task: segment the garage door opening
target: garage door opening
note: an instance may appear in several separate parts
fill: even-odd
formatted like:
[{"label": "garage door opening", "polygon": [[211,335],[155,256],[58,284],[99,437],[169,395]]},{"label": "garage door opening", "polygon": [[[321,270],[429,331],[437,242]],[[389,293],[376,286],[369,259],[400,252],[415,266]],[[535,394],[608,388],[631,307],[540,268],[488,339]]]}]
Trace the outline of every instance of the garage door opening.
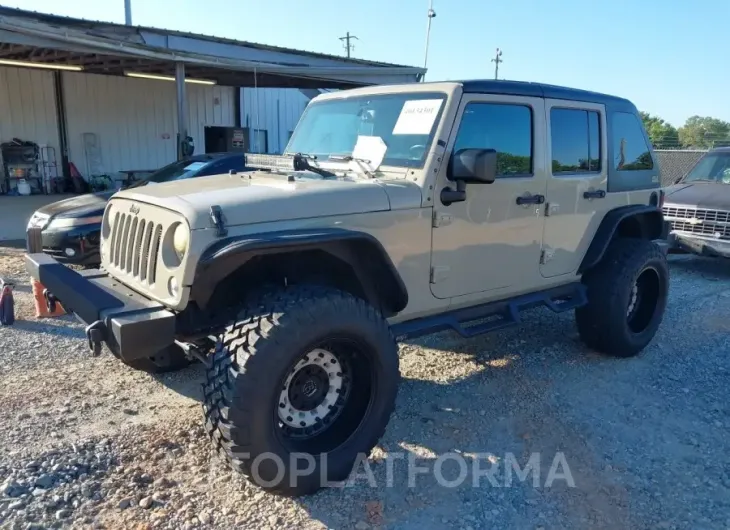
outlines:
[{"label": "garage door opening", "polygon": [[205,126],[204,131],[204,145],[205,153],[208,154],[237,151],[245,152],[245,145],[248,145],[248,132],[245,128],[214,126]]}]

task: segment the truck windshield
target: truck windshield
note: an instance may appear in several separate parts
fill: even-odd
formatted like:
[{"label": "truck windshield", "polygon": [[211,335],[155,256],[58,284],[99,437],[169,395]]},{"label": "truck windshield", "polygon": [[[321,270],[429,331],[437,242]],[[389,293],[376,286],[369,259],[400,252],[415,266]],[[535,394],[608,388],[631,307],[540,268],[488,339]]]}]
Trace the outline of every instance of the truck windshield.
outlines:
[{"label": "truck windshield", "polygon": [[352,155],[359,136],[379,137],[387,147],[381,165],[391,166],[422,167],[442,114],[446,95],[442,93],[431,93],[418,92],[361,96],[327,100],[313,103],[308,106],[294,132],[284,154],[304,153],[315,156],[319,162],[327,161],[331,155],[340,159],[344,156]]},{"label": "truck windshield", "polygon": [[712,153],[705,155],[685,177],[681,182],[688,182],[709,181],[730,184],[730,152],[722,152],[720,153]]}]

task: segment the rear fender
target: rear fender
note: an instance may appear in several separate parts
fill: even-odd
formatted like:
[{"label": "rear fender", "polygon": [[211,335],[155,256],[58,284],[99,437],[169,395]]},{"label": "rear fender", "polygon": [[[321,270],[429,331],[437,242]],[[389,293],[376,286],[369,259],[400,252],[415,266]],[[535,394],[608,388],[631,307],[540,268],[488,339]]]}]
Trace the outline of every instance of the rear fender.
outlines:
[{"label": "rear fender", "polygon": [[599,226],[578,270],[579,275],[594,267],[600,262],[613,239],[619,236],[632,237],[651,240],[656,240],[661,238],[665,231],[665,225],[662,211],[659,207],[645,204],[623,206],[610,211],[606,215]]}]

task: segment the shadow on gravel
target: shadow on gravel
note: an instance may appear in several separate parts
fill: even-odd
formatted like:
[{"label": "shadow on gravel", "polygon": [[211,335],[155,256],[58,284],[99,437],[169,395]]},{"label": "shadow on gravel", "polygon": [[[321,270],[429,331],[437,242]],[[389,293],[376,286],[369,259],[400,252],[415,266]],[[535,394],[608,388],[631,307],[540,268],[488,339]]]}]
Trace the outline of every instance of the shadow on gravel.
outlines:
[{"label": "shadow on gravel", "polygon": [[[591,369],[608,370],[619,361],[592,354],[577,339],[571,314],[558,316],[544,310],[515,328],[467,340],[448,332],[405,343],[427,349],[417,353],[429,372],[439,375],[437,380],[405,378],[401,385],[395,412],[379,445],[391,461],[379,460],[377,449],[369,466],[372,478],[364,465],[355,468],[355,486],[329,489],[299,502],[311,515],[329,528],[351,528],[354,521],[402,529],[443,528],[525,527],[525,521],[541,520],[549,526],[563,527],[565,497],[582,501],[571,517],[589,517],[597,511],[616,528],[626,528],[630,524],[624,506],[624,492],[606,487],[596,494],[596,483],[603,483],[603,470],[593,468],[593,455],[569,425],[564,425],[553,409],[559,374],[590,365]],[[571,488],[556,463],[562,453],[579,488]],[[463,377],[449,371],[464,365],[464,357],[479,367]],[[335,512],[330,507],[355,504],[354,512],[345,515]],[[518,472],[528,469],[527,478],[521,479]]]},{"label": "shadow on gravel", "polygon": [[202,402],[202,387],[204,379],[204,367],[201,362],[196,362],[188,367],[177,372],[156,375],[155,379],[171,390],[182,396]]},{"label": "shadow on gravel", "polygon": [[725,280],[730,279],[730,259],[705,257],[686,255],[677,255],[674,257],[670,258],[669,262],[672,269],[680,270],[690,274],[700,274],[706,279],[713,281]]},{"label": "shadow on gravel", "polygon": [[13,327],[16,329],[41,334],[45,334],[72,338],[85,339],[84,331],[79,328],[54,324],[51,320],[45,321],[16,320]]}]

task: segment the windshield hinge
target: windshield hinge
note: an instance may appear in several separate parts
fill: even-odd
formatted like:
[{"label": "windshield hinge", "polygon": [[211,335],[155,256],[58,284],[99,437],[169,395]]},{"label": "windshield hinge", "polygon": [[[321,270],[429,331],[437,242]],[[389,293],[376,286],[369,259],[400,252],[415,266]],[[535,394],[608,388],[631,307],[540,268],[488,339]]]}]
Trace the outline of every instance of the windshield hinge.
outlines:
[{"label": "windshield hinge", "polygon": [[224,225],[222,211],[219,205],[214,205],[210,207],[210,215],[211,221],[213,225],[217,230],[216,237],[223,237],[227,235],[227,230]]},{"label": "windshield hinge", "polygon": [[453,218],[452,215],[436,211],[434,211],[433,216],[433,220],[432,227],[436,228],[444,226],[451,224]]}]

